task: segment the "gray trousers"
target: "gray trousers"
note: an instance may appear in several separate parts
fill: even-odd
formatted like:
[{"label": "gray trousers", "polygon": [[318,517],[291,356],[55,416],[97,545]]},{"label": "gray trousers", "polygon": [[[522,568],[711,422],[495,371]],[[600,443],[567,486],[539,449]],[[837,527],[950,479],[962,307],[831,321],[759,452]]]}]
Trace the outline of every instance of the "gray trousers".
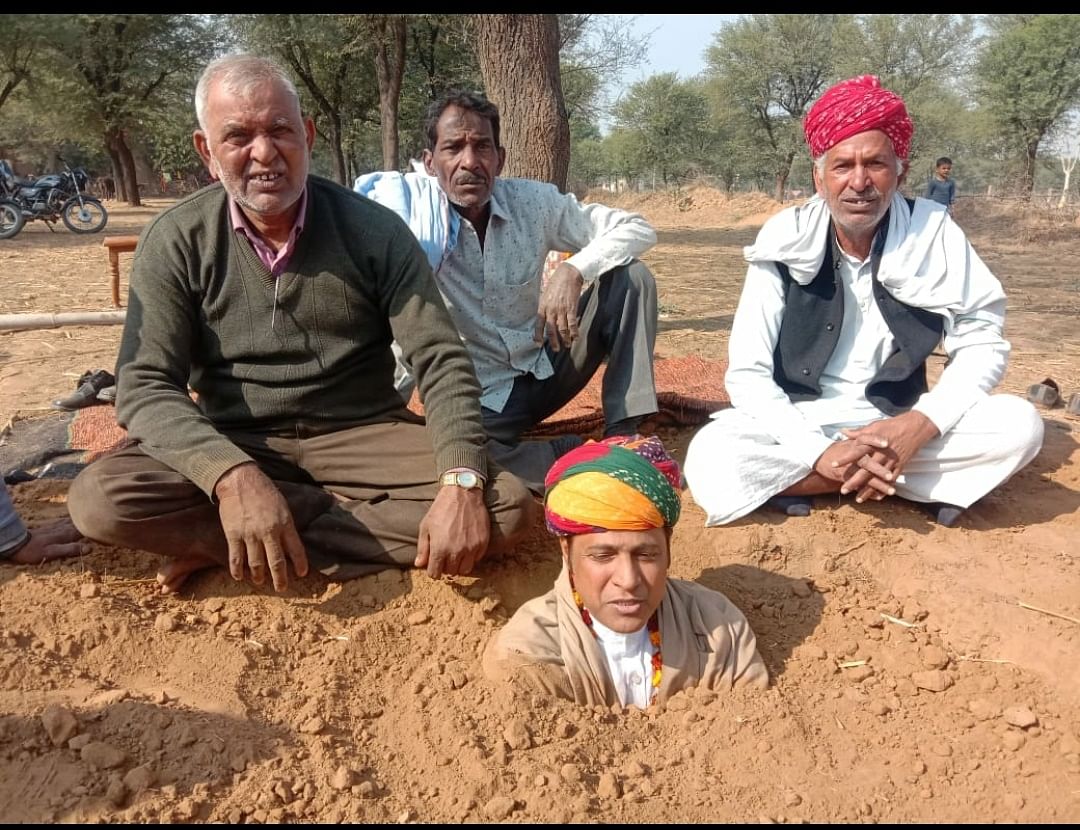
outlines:
[{"label": "gray trousers", "polygon": [[554,370],[551,376],[541,380],[530,374],[519,375],[502,412],[482,408],[483,422],[489,437],[488,455],[523,480],[533,492],[542,493],[544,476],[554,461],[563,453],[582,442],[579,436],[561,436],[551,441],[522,441],[520,436],[566,405],[586,386],[606,359],[601,394],[606,436],[628,428],[633,431],[636,421],[658,411],[653,369],[657,319],[657,295],[654,277],[643,263],[636,261],[603,274],[582,295],[578,305],[579,335],[572,345],[555,353],[547,343],[545,347]]},{"label": "gray trousers", "polygon": [[[350,579],[389,568],[411,567],[415,558],[419,524],[433,502],[439,488],[430,438],[425,425],[402,421],[349,427],[324,434],[303,436],[229,431],[224,434],[256,462],[285,496],[312,568],[336,580]],[[203,556],[228,566],[228,549],[216,505],[191,481],[134,446],[92,462],[72,483],[67,504],[74,523],[86,537],[102,542],[172,556]],[[491,518],[490,552],[505,552],[530,530],[538,510],[533,498],[521,482],[496,464],[491,464],[484,496]]]}]

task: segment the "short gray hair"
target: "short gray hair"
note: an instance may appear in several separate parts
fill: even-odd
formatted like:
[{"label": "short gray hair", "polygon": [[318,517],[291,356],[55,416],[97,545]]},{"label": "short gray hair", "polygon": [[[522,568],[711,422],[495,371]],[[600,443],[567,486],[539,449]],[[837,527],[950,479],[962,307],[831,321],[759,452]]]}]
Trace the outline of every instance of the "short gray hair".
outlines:
[{"label": "short gray hair", "polygon": [[[814,166],[819,176],[823,178],[824,176],[825,159],[828,151],[813,159]],[[898,176],[903,173],[905,160],[896,155],[896,172]]]},{"label": "short gray hair", "polygon": [[233,54],[217,58],[207,65],[200,76],[195,91],[195,110],[200,129],[206,132],[205,115],[210,88],[212,83],[220,79],[221,84],[233,92],[244,92],[261,83],[268,81],[276,81],[282,84],[297,102],[299,108],[299,96],[293,81],[279,65],[267,58],[250,54]]}]

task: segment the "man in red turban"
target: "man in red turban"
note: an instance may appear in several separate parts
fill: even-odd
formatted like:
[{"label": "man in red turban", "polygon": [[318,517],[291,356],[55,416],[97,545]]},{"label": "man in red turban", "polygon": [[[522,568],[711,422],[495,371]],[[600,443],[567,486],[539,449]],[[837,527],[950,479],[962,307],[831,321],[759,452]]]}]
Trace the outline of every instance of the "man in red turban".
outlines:
[{"label": "man in red turban", "polygon": [[[732,327],[726,385],[732,403],[697,434],[688,449],[684,473],[692,495],[707,514],[707,525],[725,524],[768,502],[791,515],[808,515],[814,494],[853,494],[859,503],[897,496],[923,504],[940,524],[951,527],[968,507],[1031,461],[1041,448],[1044,424],[1030,403],[1010,395],[989,395],[1004,375],[1009,346],[1002,336],[1006,300],[1002,288],[941,204],[901,195],[914,128],[903,100],[872,75],[837,82],[812,105],[803,124],[812,159],[816,197],[771,217],[744,254],[750,265]],[[927,385],[926,360],[943,344],[948,360],[933,390]]]}]

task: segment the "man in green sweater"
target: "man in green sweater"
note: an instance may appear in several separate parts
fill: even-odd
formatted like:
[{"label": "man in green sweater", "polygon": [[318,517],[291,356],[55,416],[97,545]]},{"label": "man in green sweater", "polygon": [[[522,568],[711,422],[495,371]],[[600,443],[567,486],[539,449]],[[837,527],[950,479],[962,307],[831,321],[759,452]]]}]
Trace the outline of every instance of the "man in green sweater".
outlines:
[{"label": "man in green sweater", "polygon": [[[173,557],[158,575],[164,592],[175,592],[195,569],[226,564],[234,578],[286,589],[290,570],[303,577],[311,566],[339,580],[391,567],[423,566],[433,576],[468,573],[486,552],[507,550],[530,528],[536,505],[520,480],[487,462],[476,375],[433,280],[430,267],[409,229],[393,212],[307,171],[316,128],[302,113],[295,87],[281,69],[261,57],[231,56],[210,63],[197,85],[195,147],[218,183],[197,192],[156,217],[143,233],[133,264],[128,312],[117,364],[117,418],[138,443],[87,466],[70,488],[69,509],[76,526],[89,538]],[[427,423],[408,411],[394,388],[394,339],[416,371]]]}]

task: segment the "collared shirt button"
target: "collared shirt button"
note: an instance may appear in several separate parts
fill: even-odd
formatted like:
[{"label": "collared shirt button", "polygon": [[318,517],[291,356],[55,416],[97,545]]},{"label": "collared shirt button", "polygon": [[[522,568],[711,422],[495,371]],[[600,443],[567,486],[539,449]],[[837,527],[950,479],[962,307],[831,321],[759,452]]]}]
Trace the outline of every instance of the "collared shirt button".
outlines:
[{"label": "collared shirt button", "polygon": [[833,323],[829,323],[825,326],[827,331],[832,331],[835,329],[835,325]]},{"label": "collared shirt button", "polygon": [[801,373],[805,376],[810,376],[811,372],[810,368],[803,368]]}]

